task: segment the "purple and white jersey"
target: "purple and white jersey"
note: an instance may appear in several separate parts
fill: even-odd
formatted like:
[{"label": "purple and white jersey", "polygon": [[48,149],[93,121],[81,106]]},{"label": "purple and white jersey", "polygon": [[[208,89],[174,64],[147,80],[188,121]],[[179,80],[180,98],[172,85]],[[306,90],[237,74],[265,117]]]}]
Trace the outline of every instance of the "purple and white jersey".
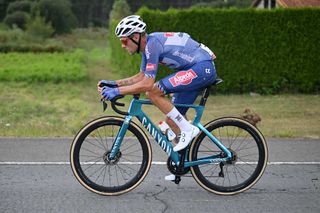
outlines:
[{"label": "purple and white jersey", "polygon": [[142,60],[140,70],[144,72],[145,76],[155,78],[157,73],[159,63],[175,70],[186,70],[191,67],[195,64],[199,62],[211,60],[215,59],[215,56],[211,50],[203,44],[199,43],[191,38],[189,34],[180,32],[156,32],[148,35],[145,50],[142,54]]}]

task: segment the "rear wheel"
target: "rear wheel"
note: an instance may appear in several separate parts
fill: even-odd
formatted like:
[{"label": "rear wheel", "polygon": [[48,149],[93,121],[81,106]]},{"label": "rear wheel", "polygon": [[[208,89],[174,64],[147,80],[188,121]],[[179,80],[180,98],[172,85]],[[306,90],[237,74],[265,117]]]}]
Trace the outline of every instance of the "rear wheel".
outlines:
[{"label": "rear wheel", "polygon": [[[258,129],[246,121],[238,118],[223,118],[210,122],[204,127],[221,142],[233,154],[233,158],[229,162],[211,163],[192,167],[191,172],[197,183],[205,189],[211,192],[222,195],[230,195],[242,192],[253,186],[260,178],[264,172],[267,164],[268,154],[268,150],[266,142],[263,136]],[[202,132],[191,144],[189,160],[195,161],[201,158],[212,157],[213,155],[217,155],[221,157],[226,157],[224,153]]]},{"label": "rear wheel", "polygon": [[137,124],[131,122],[124,137],[120,148],[114,159],[110,160],[109,155],[115,139],[125,119],[118,117],[104,117],[91,122],[81,129],[72,143],[70,153],[70,161],[72,170],[76,178],[84,187],[93,192],[103,195],[119,195],[130,191],[139,185],[146,176],[151,166],[151,148],[149,140],[145,134]]}]

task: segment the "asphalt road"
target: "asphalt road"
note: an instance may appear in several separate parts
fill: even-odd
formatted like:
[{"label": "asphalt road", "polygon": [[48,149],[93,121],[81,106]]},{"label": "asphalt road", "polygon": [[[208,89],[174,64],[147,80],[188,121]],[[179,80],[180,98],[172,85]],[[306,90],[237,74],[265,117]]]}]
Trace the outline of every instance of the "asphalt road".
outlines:
[{"label": "asphalt road", "polygon": [[166,161],[167,157],[162,151],[158,149],[157,144],[153,144],[153,159],[156,163],[152,167],[147,177],[142,184],[132,191],[124,195],[113,197],[104,197],[88,191],[77,182],[68,163],[71,138],[54,139],[40,138],[0,138],[0,213],[9,212],[130,212],[239,212],[279,212],[320,213],[320,140],[306,140],[300,139],[286,140],[268,139],[269,151],[269,164],[264,175],[254,187],[243,193],[233,196],[220,196],[209,193],[203,189],[190,177],[184,177],[179,185],[164,180],[164,176],[168,173],[166,166],[160,163]]}]

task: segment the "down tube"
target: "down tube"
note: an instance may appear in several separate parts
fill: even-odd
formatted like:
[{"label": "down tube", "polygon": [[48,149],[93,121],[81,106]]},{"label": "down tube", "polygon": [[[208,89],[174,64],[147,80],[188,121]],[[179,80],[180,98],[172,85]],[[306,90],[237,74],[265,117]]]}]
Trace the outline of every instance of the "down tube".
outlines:
[{"label": "down tube", "polygon": [[142,124],[152,136],[160,147],[165,151],[176,164],[179,164],[179,155],[175,152],[173,151],[173,147],[172,145],[162,133],[152,122],[142,111],[137,117],[140,121]]}]

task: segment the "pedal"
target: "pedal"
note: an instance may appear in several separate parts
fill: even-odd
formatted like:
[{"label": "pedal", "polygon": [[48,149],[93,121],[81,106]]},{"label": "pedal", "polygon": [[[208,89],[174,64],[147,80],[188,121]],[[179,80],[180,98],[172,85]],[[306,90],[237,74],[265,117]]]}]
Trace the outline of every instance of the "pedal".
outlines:
[{"label": "pedal", "polygon": [[181,177],[179,176],[175,176],[174,184],[175,182],[175,184],[179,184],[181,180]]}]

